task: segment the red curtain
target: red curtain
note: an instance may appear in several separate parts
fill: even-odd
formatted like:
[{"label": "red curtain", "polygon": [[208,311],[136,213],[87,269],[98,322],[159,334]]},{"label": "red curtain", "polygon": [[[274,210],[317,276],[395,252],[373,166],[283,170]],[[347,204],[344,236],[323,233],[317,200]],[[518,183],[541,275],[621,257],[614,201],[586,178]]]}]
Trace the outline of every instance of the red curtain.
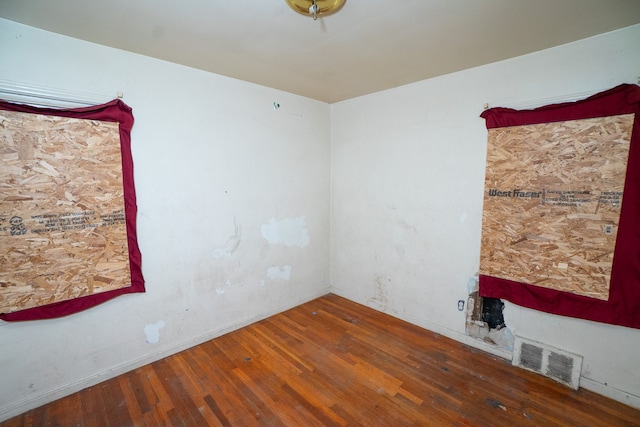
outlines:
[{"label": "red curtain", "polygon": [[618,231],[611,274],[609,297],[606,301],[488,276],[481,275],[479,281],[480,295],[485,297],[502,298],[521,306],[560,315],[635,328],[640,328],[640,86],[625,84],[577,102],[551,105],[532,110],[519,111],[505,108],[494,108],[486,111],[480,116],[486,119],[487,129],[593,118],[635,113]]},{"label": "red curtain", "polygon": [[137,210],[133,171],[133,163],[130,146],[130,133],[134,122],[132,109],[120,100],[114,100],[108,103],[96,106],[74,109],[57,109],[33,107],[0,101],[0,109],[5,110],[64,117],[114,122],[119,124],[120,143],[121,147],[125,213],[131,278],[131,286],[123,288],[42,306],[4,314],[0,314],[0,319],[7,321],[32,320],[61,317],[87,309],[124,294],[145,292],[144,281],[141,269],[141,254],[138,246],[136,230],[136,222]]}]

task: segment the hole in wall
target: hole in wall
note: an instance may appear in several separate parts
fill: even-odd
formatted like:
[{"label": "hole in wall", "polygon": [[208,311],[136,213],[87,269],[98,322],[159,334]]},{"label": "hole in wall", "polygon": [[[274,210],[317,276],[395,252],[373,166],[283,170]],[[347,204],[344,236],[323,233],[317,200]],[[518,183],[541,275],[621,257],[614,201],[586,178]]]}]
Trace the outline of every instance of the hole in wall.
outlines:
[{"label": "hole in wall", "polygon": [[503,313],[504,307],[502,300],[495,298],[488,298],[480,296],[476,290],[469,295],[467,305],[467,317],[465,330],[468,335],[509,351],[513,350],[514,337],[506,324]]},{"label": "hole in wall", "polygon": [[482,311],[481,321],[488,323],[489,330],[496,329],[500,329],[506,326],[503,315],[504,304],[501,300],[497,298],[493,298],[483,297],[479,296],[481,301]]}]

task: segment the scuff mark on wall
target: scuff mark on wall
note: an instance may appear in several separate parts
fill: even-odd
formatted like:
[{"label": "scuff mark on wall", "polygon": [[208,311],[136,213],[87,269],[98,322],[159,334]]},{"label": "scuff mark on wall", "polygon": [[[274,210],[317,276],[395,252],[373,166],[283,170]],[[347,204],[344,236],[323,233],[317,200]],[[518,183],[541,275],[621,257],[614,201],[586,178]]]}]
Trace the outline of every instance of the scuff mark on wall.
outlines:
[{"label": "scuff mark on wall", "polygon": [[284,267],[280,268],[276,266],[268,268],[267,272],[267,276],[272,279],[282,279],[286,281],[290,280],[291,266],[286,264]]},{"label": "scuff mark on wall", "polygon": [[160,329],[165,328],[165,323],[162,319],[154,324],[147,324],[144,328],[144,332],[146,336],[146,342],[150,344],[155,344],[159,342],[160,334]]},{"label": "scuff mark on wall", "polygon": [[226,288],[230,288],[232,284],[231,280],[227,280],[225,283],[225,287],[216,287],[215,289],[216,293],[220,295],[225,293],[226,289]]},{"label": "scuff mark on wall", "polygon": [[406,231],[415,234],[419,234],[416,226],[407,222],[405,219],[401,219],[397,221],[397,224]]},{"label": "scuff mark on wall", "polygon": [[308,245],[310,240],[306,226],[306,218],[303,216],[295,218],[286,218],[277,222],[275,218],[271,218],[267,224],[262,225],[261,230],[262,235],[270,244],[283,244],[287,246],[293,246],[304,247]]},{"label": "scuff mark on wall", "polygon": [[391,281],[391,280],[378,275],[376,275],[374,279],[374,287],[375,295],[371,298],[366,301],[372,305],[377,307],[383,311],[387,310],[388,300],[388,291],[387,286]]},{"label": "scuff mark on wall", "polygon": [[227,239],[223,247],[215,249],[211,255],[215,258],[220,258],[224,256],[231,256],[238,248],[240,244],[241,240],[241,234],[242,226],[238,225],[235,216],[234,219],[234,234]]},{"label": "scuff mark on wall", "polygon": [[419,234],[418,230],[416,226],[408,222],[403,218],[396,220],[392,229],[393,247],[401,260],[405,260],[408,251],[406,247],[411,247],[416,238]]}]

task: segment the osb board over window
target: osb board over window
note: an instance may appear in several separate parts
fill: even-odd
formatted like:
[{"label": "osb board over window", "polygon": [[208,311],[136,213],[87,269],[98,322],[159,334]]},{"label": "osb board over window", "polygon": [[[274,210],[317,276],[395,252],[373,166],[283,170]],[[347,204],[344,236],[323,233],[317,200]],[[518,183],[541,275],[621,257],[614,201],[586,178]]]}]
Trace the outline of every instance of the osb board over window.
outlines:
[{"label": "osb board over window", "polygon": [[483,215],[480,274],[538,286],[603,300],[609,297],[610,276],[617,234],[634,114],[598,118],[489,129]]},{"label": "osb board over window", "polygon": [[118,123],[6,111],[0,111],[0,313],[8,313],[131,286],[125,217],[121,154]]}]

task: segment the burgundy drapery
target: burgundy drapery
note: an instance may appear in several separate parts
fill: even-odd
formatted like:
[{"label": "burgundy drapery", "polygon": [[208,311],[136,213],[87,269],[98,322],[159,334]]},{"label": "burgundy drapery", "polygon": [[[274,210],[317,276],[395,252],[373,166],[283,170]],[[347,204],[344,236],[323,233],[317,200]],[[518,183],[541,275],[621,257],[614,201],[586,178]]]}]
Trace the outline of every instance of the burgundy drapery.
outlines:
[{"label": "burgundy drapery", "polygon": [[584,119],[635,113],[618,231],[611,274],[609,297],[606,301],[484,275],[479,277],[480,295],[485,297],[502,298],[521,306],[555,314],[640,329],[640,86],[624,84],[581,101],[546,106],[533,110],[520,111],[503,108],[491,108],[480,116],[486,119],[487,129]]},{"label": "burgundy drapery", "polygon": [[145,288],[141,268],[141,254],[137,243],[136,222],[137,210],[133,171],[133,163],[130,146],[130,134],[134,120],[131,108],[118,99],[104,104],[85,108],[69,109],[63,109],[41,108],[0,101],[0,110],[4,110],[73,118],[115,122],[119,123],[119,131],[122,161],[122,175],[124,190],[124,201],[131,280],[131,286],[114,290],[14,312],[0,315],[0,319],[7,321],[34,320],[60,317],[82,311],[124,294],[144,292]]}]

